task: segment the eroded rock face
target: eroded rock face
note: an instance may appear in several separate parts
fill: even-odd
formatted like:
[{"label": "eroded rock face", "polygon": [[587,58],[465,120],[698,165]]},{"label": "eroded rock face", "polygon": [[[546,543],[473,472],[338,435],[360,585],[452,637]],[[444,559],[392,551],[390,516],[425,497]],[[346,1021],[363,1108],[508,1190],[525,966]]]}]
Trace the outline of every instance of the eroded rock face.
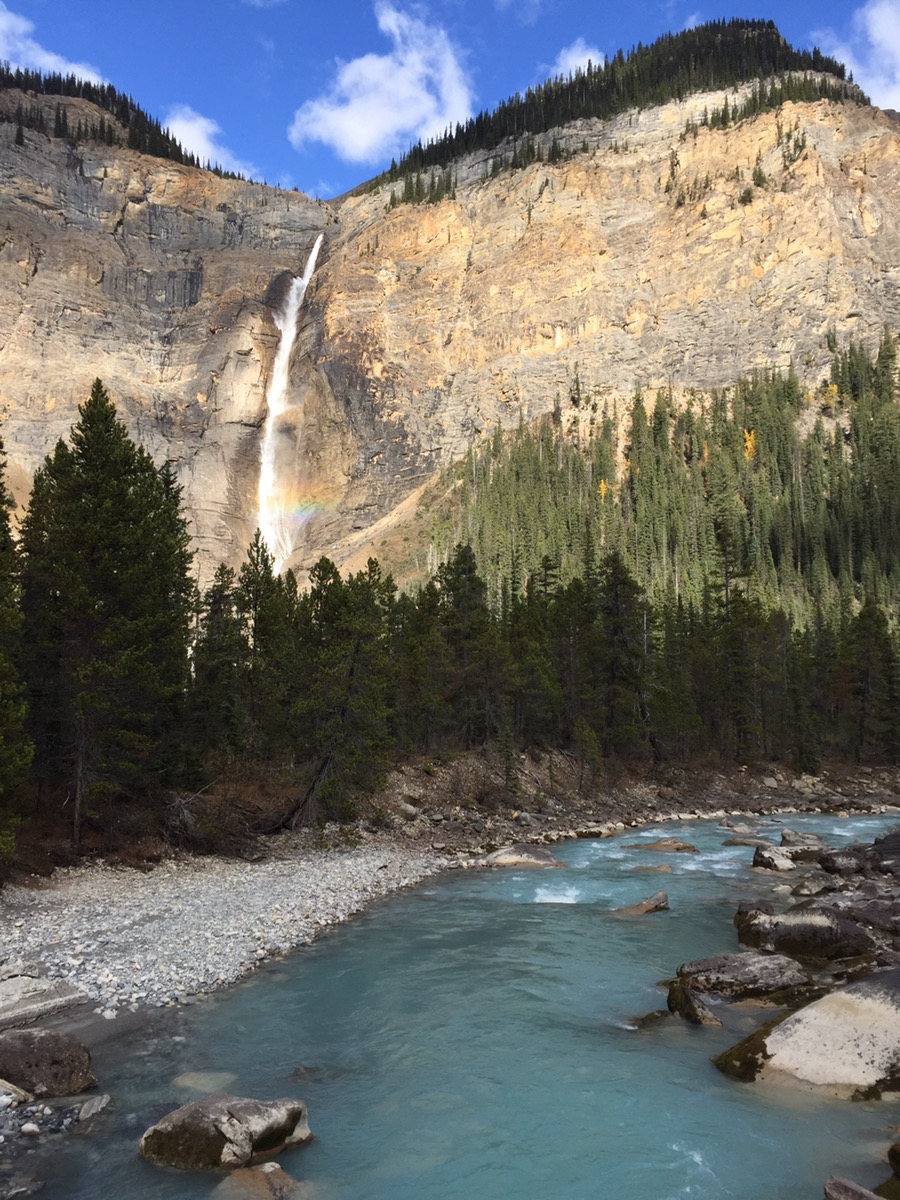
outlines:
[{"label": "eroded rock face", "polygon": [[[492,152],[458,163],[455,196],[434,205],[388,207],[387,187],[325,206],[299,194],[232,180],[101,145],[72,145],[25,130],[25,146],[14,146],[15,121],[0,122],[0,374],[10,484],[19,499],[27,496],[33,471],[75,420],[95,375],[103,378],[127,425],[158,460],[172,459],[184,494],[205,580],[220,561],[239,564],[256,523],[260,427],[277,334],[272,315],[320,231],[326,239],[300,321],[291,371],[297,501],[310,516],[292,564],[311,564],[323,551],[351,564],[378,550],[383,523],[480,433],[548,413],[578,375],[589,395],[615,402],[623,419],[635,386],[721,387],[754,368],[795,366],[808,385],[828,374],[827,330],[868,343],[886,326],[900,327],[900,128],[882,113],[851,104],[790,104],[732,127],[681,138],[687,123],[724,102],[720,91],[602,122],[586,120],[554,134],[572,158],[491,177]],[[757,162],[768,179],[747,205],[738,195]],[[23,98],[10,90],[0,100],[8,108]]]},{"label": "eroded rock face", "polygon": [[170,1113],[144,1133],[139,1147],[143,1156],[156,1163],[186,1169],[209,1169],[245,1166],[261,1155],[273,1155],[288,1146],[305,1143],[312,1138],[307,1119],[307,1108],[302,1102],[288,1099],[263,1101],[226,1095],[218,1095],[189,1103]]},{"label": "eroded rock face", "polygon": [[92,1087],[96,1082],[91,1070],[90,1053],[80,1041],[68,1034],[44,1029],[10,1030],[0,1035],[0,1077],[37,1097],[74,1095]]}]

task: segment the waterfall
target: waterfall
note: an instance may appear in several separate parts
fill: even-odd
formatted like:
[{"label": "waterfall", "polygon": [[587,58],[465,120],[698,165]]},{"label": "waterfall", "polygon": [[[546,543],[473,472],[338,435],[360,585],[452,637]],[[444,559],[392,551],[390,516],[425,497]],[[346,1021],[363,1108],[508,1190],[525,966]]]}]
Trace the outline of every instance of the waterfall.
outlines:
[{"label": "waterfall", "polygon": [[291,404],[288,397],[290,360],[296,336],[298,318],[323,239],[320,232],[311,250],[302,275],[293,280],[282,307],[273,317],[281,334],[266,395],[266,414],[261,443],[261,460],[258,490],[258,526],[279,573],[294,549],[294,505],[292,493],[296,474],[294,463],[295,433],[302,414],[302,404]]}]

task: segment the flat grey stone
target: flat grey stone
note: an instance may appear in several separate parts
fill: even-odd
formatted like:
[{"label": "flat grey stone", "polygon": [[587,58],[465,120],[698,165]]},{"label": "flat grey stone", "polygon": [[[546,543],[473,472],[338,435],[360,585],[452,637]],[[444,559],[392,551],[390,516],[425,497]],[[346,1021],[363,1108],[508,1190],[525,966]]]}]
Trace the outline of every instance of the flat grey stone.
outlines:
[{"label": "flat grey stone", "polygon": [[30,1024],[40,1018],[63,1010],[86,1000],[84,993],[64,981],[43,979],[30,976],[16,976],[0,980],[0,1030],[10,1027]]}]

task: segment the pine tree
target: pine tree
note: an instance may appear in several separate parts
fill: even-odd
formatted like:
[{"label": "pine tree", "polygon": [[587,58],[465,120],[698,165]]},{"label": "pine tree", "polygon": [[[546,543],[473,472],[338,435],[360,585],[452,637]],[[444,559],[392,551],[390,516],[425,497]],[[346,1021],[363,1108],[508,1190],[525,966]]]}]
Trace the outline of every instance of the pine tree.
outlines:
[{"label": "pine tree", "polygon": [[18,668],[21,645],[21,617],[19,607],[19,581],[18,558],[10,527],[9,514],[13,503],[5,487],[5,455],[0,441],[0,862],[10,856],[13,849],[17,819],[15,808],[18,790],[23,782],[32,758],[33,747],[25,731],[26,705]]},{"label": "pine tree", "polygon": [[139,796],[154,792],[179,766],[181,721],[188,671],[187,650],[192,600],[189,537],[180,506],[180,491],[168,466],[157,469],[147,453],[130,440],[101,382],[97,380],[72,432],[70,448],[60,442],[37,474],[31,506],[23,528],[23,601],[26,631],[36,634],[24,657],[37,753],[35,768],[43,780],[65,788],[73,800],[73,836],[77,846],[84,814],[122,795]]}]

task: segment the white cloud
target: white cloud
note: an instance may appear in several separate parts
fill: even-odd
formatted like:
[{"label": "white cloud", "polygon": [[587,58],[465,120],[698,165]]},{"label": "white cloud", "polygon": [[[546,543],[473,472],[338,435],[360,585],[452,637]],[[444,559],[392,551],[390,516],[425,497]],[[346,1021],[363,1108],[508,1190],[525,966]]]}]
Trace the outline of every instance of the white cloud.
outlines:
[{"label": "white cloud", "polygon": [[222,130],[215,120],[204,116],[185,104],[172,107],[163,123],[186,151],[194,154],[204,166],[207,161],[224,169],[251,178],[259,178],[260,172],[254,164],[242,161],[219,140]]},{"label": "white cloud", "polygon": [[684,29],[693,29],[703,22],[703,14],[698,10],[689,14],[684,23]]},{"label": "white cloud", "polygon": [[550,69],[550,77],[555,78],[559,76],[567,77],[574,74],[576,70],[586,68],[589,61],[594,67],[602,65],[605,61],[605,55],[600,49],[587,43],[583,37],[579,37],[574,42],[560,50],[554,63]]},{"label": "white cloud", "polygon": [[266,9],[275,7],[287,1],[285,0],[244,0],[242,2],[258,9]]},{"label": "white cloud", "polygon": [[844,62],[852,72],[855,80],[878,106],[887,108],[900,109],[900,0],[870,0],[852,14],[852,31],[848,39],[842,39],[831,28],[814,33],[814,38],[824,52]]},{"label": "white cloud", "polygon": [[39,71],[45,74],[57,72],[64,75],[73,74],[80,78],[98,83],[104,82],[103,76],[88,64],[71,61],[52,51],[47,50],[33,38],[34,22],[13,12],[0,0],[0,61],[7,61],[14,67]]},{"label": "white cloud", "polygon": [[389,54],[368,54],[339,65],[334,82],[325,94],[304,103],[297,111],[287,134],[297,150],[312,140],[327,144],[345,161],[372,164],[405,151],[411,142],[441,135],[447,127],[466,120],[471,114],[472,93],[457,50],[444,30],[397,8],[387,0],[376,0],[375,13],[379,30],[393,42]]}]

